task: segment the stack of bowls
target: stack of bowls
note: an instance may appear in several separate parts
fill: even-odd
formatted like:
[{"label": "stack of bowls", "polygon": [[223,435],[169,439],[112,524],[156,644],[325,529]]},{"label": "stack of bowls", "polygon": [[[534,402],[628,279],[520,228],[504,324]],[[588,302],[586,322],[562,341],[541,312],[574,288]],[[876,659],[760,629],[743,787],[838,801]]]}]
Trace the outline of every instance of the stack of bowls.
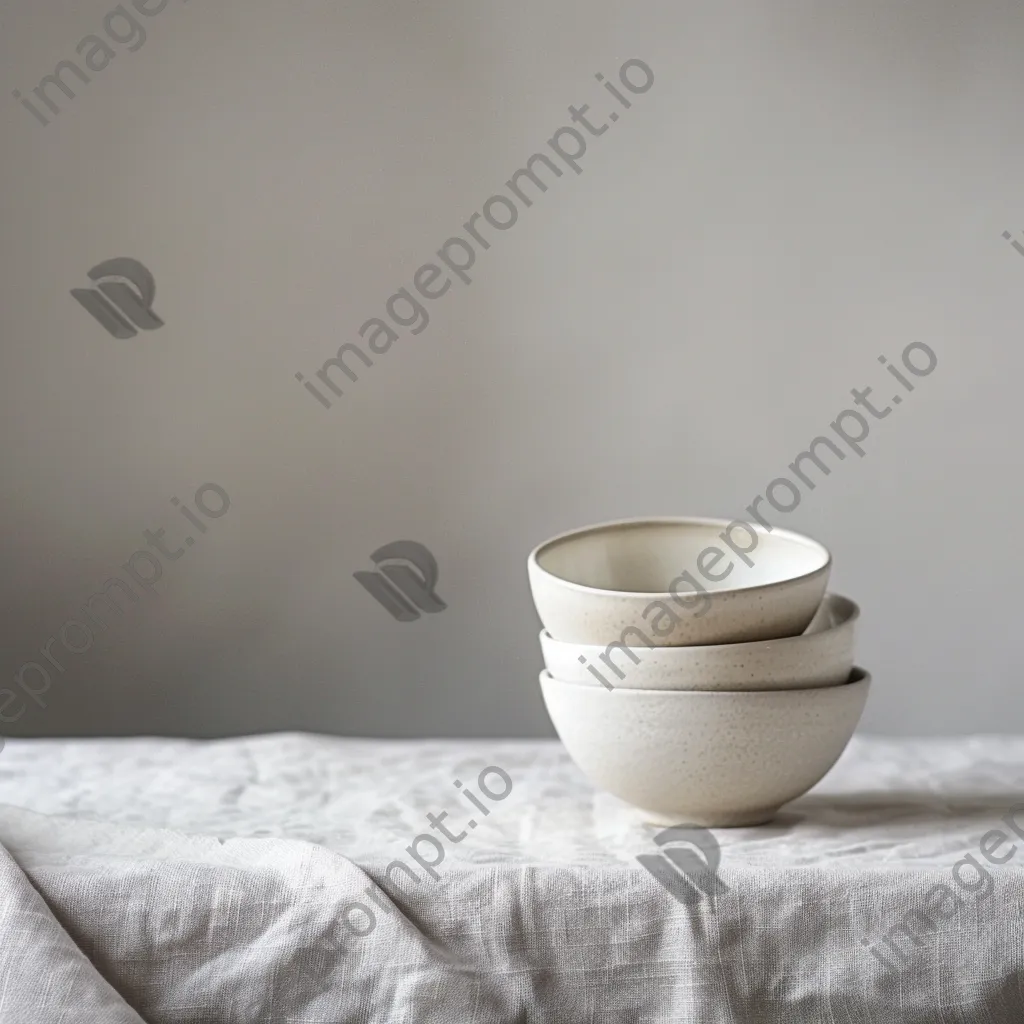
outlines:
[{"label": "stack of bowls", "polygon": [[716,827],[755,825],[771,820],[782,805],[806,792],[833,767],[857,727],[871,682],[867,673],[854,666],[854,634],[859,608],[847,598],[826,593],[832,558],[824,546],[800,534],[727,520],[679,518],[623,521],[584,528],[548,540],[530,553],[528,567],[531,590],[543,627],[541,642],[546,668],[539,680],[552,722],[572,759],[594,784],[642,810],[649,821]]}]

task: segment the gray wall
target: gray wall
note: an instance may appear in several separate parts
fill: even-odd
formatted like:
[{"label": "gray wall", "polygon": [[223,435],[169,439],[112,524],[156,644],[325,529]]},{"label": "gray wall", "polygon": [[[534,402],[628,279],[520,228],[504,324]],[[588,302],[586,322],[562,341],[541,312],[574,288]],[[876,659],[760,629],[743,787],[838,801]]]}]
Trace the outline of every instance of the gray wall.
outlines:
[{"label": "gray wall", "polygon": [[[111,0],[2,0],[0,109],[3,537],[0,633],[6,682],[29,660],[50,669],[45,705],[3,696],[10,735],[173,733],[202,736],[283,728],[388,735],[549,735],[535,676],[540,660],[523,559],[539,539],[583,523],[643,514],[737,515],[867,385],[883,404],[902,390],[878,362],[917,340],[933,348],[939,364],[843,463],[776,523],[814,534],[835,552],[834,588],[862,602],[861,660],[877,677],[864,727],[903,734],[1024,728],[1020,664],[1019,405],[1024,260],[1000,235],[1008,228],[1024,243],[1023,9],[1015,2],[678,3],[491,2],[176,0],[147,17],[141,47],[124,18],[111,21],[116,57],[60,103],[45,127],[17,101],[104,24]],[[586,102],[593,124],[622,115],[535,203],[478,255],[471,277],[429,304],[430,325],[414,337],[408,330],[326,410],[298,384],[348,341],[469,217]],[[161,526],[171,550],[195,532],[195,543],[83,654],[66,651],[60,627]],[[379,545],[408,537],[436,554],[445,612],[397,623],[352,578]],[[154,272],[160,329],[113,339],[69,295],[97,262],[131,255]],[[200,536],[170,503],[213,481],[230,495],[230,508]],[[635,57],[651,67],[656,81],[625,110],[595,79]]]}]

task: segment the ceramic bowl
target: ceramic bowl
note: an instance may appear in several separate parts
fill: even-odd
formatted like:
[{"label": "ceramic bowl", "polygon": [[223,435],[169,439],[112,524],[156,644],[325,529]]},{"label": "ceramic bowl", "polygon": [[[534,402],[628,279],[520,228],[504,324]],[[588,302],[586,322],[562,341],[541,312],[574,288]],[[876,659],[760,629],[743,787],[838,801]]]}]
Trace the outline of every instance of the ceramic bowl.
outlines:
[{"label": "ceramic bowl", "polygon": [[576,643],[606,645],[616,641],[633,645],[672,646],[735,643],[798,635],[806,629],[825,595],[832,559],[826,547],[797,533],[724,520],[679,518],[622,521],[583,528],[541,543],[528,557],[528,570],[532,594],[542,623],[553,638]]},{"label": "ceramic bowl", "polygon": [[649,690],[737,691],[796,689],[837,685],[847,680],[853,667],[855,631],[860,609],[852,600],[835,594],[826,595],[807,630],[797,637],[710,646],[638,647],[583,645],[555,639],[542,630],[540,640],[546,667],[555,679],[597,686]]},{"label": "ceramic bowl", "polygon": [[837,761],[857,726],[869,691],[870,676],[855,667],[847,684],[812,689],[748,692],[719,692],[616,690],[555,680],[546,672],[541,673],[541,687],[550,717],[571,758],[593,784],[641,810],[647,820],[659,824],[691,824],[704,827],[748,826],[768,822],[782,805],[802,795],[817,783]]}]

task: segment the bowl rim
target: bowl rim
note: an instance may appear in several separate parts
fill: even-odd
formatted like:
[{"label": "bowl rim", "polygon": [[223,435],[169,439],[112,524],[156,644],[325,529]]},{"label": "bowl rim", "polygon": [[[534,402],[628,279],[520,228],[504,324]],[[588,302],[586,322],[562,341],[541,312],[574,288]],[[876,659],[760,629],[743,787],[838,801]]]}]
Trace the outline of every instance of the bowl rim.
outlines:
[{"label": "bowl rim", "polygon": [[704,699],[740,698],[765,699],[772,697],[794,700],[803,695],[847,691],[851,688],[869,688],[872,681],[872,673],[855,663],[847,681],[830,686],[807,687],[759,690],[665,690],[616,687],[609,691],[600,686],[569,680],[556,679],[546,667],[538,674],[541,688],[550,683],[587,690],[598,690],[609,695],[613,699],[620,696],[630,699],[646,696],[673,697],[684,697]]},{"label": "bowl rim", "polygon": [[[555,544],[594,533],[642,525],[713,526],[725,527],[740,520],[711,517],[670,517],[637,517],[613,520],[576,528],[553,536],[537,545],[530,553],[527,560],[528,566],[570,589],[588,594],[652,600],[675,597],[671,591],[640,591],[599,588],[579,583],[557,575],[540,564],[539,557],[545,549]],[[707,591],[709,597],[732,593],[762,591],[789,586],[802,581],[810,580],[830,570],[833,562],[831,551],[822,543],[806,535],[782,528],[765,529],[761,524],[745,523],[761,535],[776,537],[815,549],[824,556],[823,564],[809,572],[766,583],[720,588]],[[680,572],[691,571],[686,567]]]},{"label": "bowl rim", "polygon": [[[828,636],[841,629],[853,629],[861,614],[860,606],[848,596],[828,591],[822,598],[822,604],[830,600],[842,603],[849,607],[849,615],[839,623],[812,633],[805,633],[768,639],[717,644],[663,646],[625,645],[626,649],[633,649],[646,651],[691,652],[695,655],[706,655],[710,651],[735,652],[741,650],[767,649],[798,644],[814,642],[814,638]],[[575,642],[555,637],[543,626],[538,635],[542,648],[547,644],[580,650],[607,651],[608,645]],[[669,654],[669,658],[683,655]]]}]

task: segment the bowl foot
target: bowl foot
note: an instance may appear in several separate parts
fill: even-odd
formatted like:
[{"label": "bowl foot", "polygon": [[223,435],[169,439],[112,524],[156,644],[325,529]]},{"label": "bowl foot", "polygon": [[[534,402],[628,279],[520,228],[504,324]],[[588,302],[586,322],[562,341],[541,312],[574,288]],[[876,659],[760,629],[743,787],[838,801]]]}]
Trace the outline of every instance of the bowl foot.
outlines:
[{"label": "bowl foot", "polygon": [[780,806],[740,812],[728,812],[720,814],[692,814],[688,815],[683,813],[667,815],[660,812],[642,811],[646,823],[662,826],[669,825],[687,825],[705,828],[727,828],[752,827],[767,824],[773,820],[780,810]]}]

